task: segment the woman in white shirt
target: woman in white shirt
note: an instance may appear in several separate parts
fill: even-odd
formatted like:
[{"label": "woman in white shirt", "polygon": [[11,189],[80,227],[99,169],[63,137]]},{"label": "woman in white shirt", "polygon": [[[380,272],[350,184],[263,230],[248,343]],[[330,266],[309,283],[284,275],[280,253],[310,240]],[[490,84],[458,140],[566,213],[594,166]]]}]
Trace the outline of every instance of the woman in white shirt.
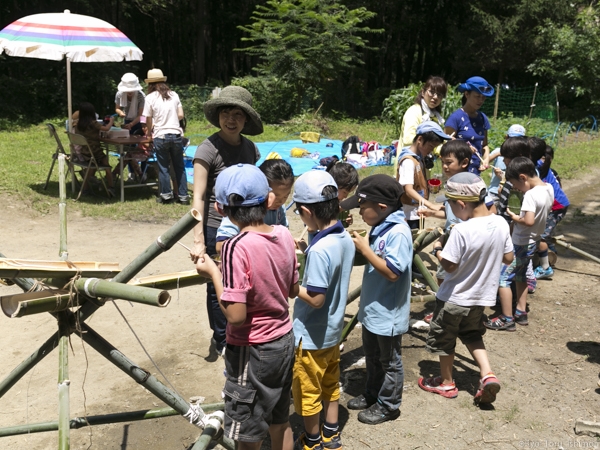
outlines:
[{"label": "woman in white shirt", "polygon": [[[178,95],[167,86],[166,82],[167,78],[160,69],[152,69],[148,71],[148,77],[145,81],[148,85],[148,94],[146,98],[143,114],[146,118],[147,127],[152,133],[155,152],[159,168],[159,183],[160,193],[157,199],[157,203],[172,203],[174,200],[180,204],[189,205],[190,201],[188,193],[187,180],[184,161],[183,132],[179,121],[184,118],[184,112]],[[178,191],[176,199],[171,188],[169,168],[172,162]]]}]

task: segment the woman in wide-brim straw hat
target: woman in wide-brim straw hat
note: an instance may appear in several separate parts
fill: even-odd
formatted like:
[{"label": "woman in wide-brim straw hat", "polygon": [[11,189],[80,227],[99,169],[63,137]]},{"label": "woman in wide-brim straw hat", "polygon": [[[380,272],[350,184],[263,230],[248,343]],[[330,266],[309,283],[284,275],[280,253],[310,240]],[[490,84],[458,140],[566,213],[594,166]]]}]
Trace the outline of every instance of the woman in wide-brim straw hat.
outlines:
[{"label": "woman in wide-brim straw hat", "polygon": [[494,95],[494,88],[482,77],[475,76],[467,79],[465,83],[460,84],[456,89],[463,94],[462,103],[462,107],[452,113],[445,123],[445,133],[451,135],[454,133],[456,138],[468,141],[475,149],[468,168],[469,172],[479,175],[481,171],[486,170],[489,166],[489,155],[488,138],[487,133],[491,126],[487,117],[480,109],[483,105],[486,98]]},{"label": "woman in wide-brim straw hat", "polygon": [[[216,178],[225,168],[239,163],[254,164],[259,160],[260,154],[257,146],[242,134],[257,135],[264,131],[260,116],[252,106],[252,95],[244,88],[237,86],[228,86],[221,91],[219,96],[206,102],[204,106],[205,116],[210,123],[220,129],[199,146],[194,157],[194,176],[193,207],[202,213],[203,220],[194,229],[194,246],[191,252],[191,257],[194,263],[205,254],[212,255],[216,253],[216,235],[222,218],[213,207],[215,200],[214,186]],[[226,320],[219,306],[213,284],[207,282],[207,306],[210,324],[213,331],[212,343],[216,351],[220,353],[224,349]]]},{"label": "woman in wide-brim straw hat", "polygon": [[[160,192],[157,198],[157,203],[171,203],[175,200],[179,203],[187,205],[190,203],[188,193],[184,159],[183,134],[183,130],[180,125],[180,120],[184,119],[184,112],[178,95],[165,83],[167,79],[160,69],[150,69],[145,81],[148,85],[148,94],[146,98],[143,114],[146,118],[147,129],[152,132],[154,147],[159,169],[159,186]],[[169,168],[172,163],[177,187],[177,197],[175,198],[171,184]]]}]

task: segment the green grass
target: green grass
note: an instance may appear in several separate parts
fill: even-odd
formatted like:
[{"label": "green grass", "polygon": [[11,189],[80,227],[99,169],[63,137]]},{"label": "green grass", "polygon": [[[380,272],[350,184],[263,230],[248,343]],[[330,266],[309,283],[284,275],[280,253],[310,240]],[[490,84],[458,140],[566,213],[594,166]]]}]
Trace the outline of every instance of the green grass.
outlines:
[{"label": "green grass", "polygon": [[[43,190],[55,147],[54,141],[49,135],[46,126],[42,124],[0,133],[0,192],[11,195],[11,201],[20,202],[43,214],[57,211],[58,197],[58,170],[55,165],[48,189]],[[155,188],[126,189],[126,201],[122,203],[99,196],[77,202],[69,200],[68,207],[69,213],[77,213],[87,216],[147,222],[170,222],[182,216],[188,208],[180,205],[160,205],[155,202]],[[357,135],[363,140],[375,140],[386,145],[396,138],[393,125],[378,121],[330,120],[310,114],[305,114],[283,124],[266,126],[263,134],[252,138],[255,142],[295,139],[300,131],[316,131],[329,138],[344,140],[351,135]],[[558,147],[553,165],[564,180],[584,174],[600,164],[600,140],[587,141],[582,137],[580,141]],[[205,121],[194,121],[189,123],[186,135],[190,137],[192,144],[199,144],[217,129]],[[377,173],[393,174],[391,166],[376,166],[360,170],[360,178]],[[62,133],[62,123],[54,121],[64,146],[68,141]],[[498,119],[498,128],[503,129],[515,119]],[[549,129],[554,125],[549,123],[545,127]],[[67,188],[70,199],[70,182]],[[116,159],[111,158],[111,164],[115,163]],[[433,172],[442,172],[437,167]],[[542,129],[542,125],[536,125],[537,129]]]}]

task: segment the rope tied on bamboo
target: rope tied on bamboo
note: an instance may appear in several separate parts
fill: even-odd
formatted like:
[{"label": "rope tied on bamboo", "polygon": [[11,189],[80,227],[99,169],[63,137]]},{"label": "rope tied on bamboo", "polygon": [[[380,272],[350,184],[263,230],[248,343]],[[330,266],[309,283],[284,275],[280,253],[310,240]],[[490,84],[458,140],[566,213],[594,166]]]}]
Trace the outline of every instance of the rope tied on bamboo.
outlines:
[{"label": "rope tied on bamboo", "polygon": [[[81,278],[82,270],[69,260],[64,260],[70,268],[76,269],[76,273],[70,280],[63,288],[69,292],[69,297],[68,308],[74,307],[79,308],[80,305],[79,300],[79,291],[75,285],[76,282]],[[80,338],[83,333],[87,333],[81,328],[80,317],[77,311],[75,314],[76,321],[75,322],[75,330],[80,336]],[[73,351],[71,343],[70,336],[69,337],[69,342]],[[58,297],[57,300],[58,303]]]},{"label": "rope tied on bamboo", "polygon": [[210,417],[206,415],[203,410],[199,404],[191,403],[189,410],[182,417],[189,419],[190,423],[202,429],[204,429],[207,424],[206,420]]}]

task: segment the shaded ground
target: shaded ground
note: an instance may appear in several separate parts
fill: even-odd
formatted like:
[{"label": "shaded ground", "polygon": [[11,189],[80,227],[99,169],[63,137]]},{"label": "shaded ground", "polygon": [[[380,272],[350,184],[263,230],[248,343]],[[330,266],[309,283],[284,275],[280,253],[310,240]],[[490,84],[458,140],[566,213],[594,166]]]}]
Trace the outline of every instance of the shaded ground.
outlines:
[{"label": "shaded ground", "polygon": [[[600,439],[575,436],[573,429],[576,418],[600,422],[600,390],[597,385],[600,360],[598,295],[600,280],[600,266],[560,248],[554,280],[540,280],[537,292],[530,296],[530,327],[519,327],[516,333],[489,332],[485,337],[492,365],[503,386],[494,407],[484,411],[471,405],[478,381],[478,370],[464,346],[458,344],[455,375],[460,392],[457,399],[450,400],[419,390],[417,377],[438,373],[438,362],[424,350],[425,332],[411,332],[403,337],[403,358],[405,370],[405,392],[400,419],[371,428],[356,421],[357,412],[341,407],[340,415],[345,449],[487,448],[496,449],[527,448],[600,448]],[[185,398],[202,395],[207,403],[219,401],[223,380],[223,362],[207,362],[209,334],[203,286],[172,291],[172,303],[164,310],[121,301],[117,303],[146,348],[168,379]],[[69,373],[71,381],[71,416],[77,416],[146,409],[165,405],[73,336]],[[88,219],[73,215],[69,217],[69,251],[71,260],[116,261],[123,267],[171,225]],[[187,449],[200,433],[179,416],[142,422],[106,425],[71,431],[72,449]],[[59,235],[57,213],[41,216],[25,208],[7,194],[2,194],[3,221],[0,251],[12,258],[57,259]],[[1,398],[0,427],[57,420],[57,352],[52,353]],[[595,182],[598,171],[586,178],[568,183],[567,189],[573,205],[559,231],[572,244],[599,257],[600,189]],[[56,330],[56,322],[50,315],[38,315],[17,319],[2,318],[2,362],[1,378],[5,376]],[[158,374],[113,305],[105,305],[87,322],[134,361],[154,374]],[[358,328],[348,337],[342,357],[342,405],[361,392],[365,376]],[[140,275],[147,275],[191,269],[186,250],[177,245],[148,266]],[[57,432],[0,438],[0,448],[52,449],[57,447]],[[412,307],[413,317],[420,318],[433,306],[416,302]],[[293,235],[300,235],[300,225],[291,214]],[[20,291],[13,287],[0,287],[0,296]],[[354,271],[352,287],[360,285],[361,270]],[[293,425],[299,432],[301,420],[293,414]],[[348,315],[355,313],[357,302],[348,306]],[[430,257],[424,256],[426,263],[433,267]],[[192,243],[191,234],[182,241]]]}]

